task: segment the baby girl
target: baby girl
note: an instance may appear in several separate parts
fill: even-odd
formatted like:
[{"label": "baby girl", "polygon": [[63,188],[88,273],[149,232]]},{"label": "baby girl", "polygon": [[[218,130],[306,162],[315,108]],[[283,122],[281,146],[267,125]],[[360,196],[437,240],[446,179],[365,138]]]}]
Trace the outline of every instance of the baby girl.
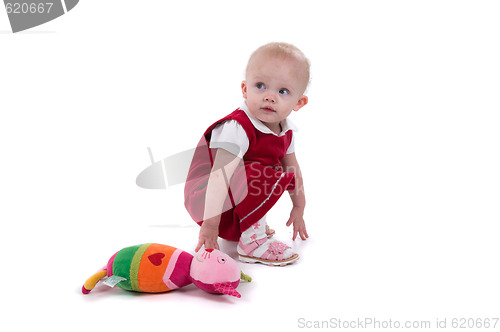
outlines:
[{"label": "baby girl", "polygon": [[201,226],[196,252],[202,247],[219,249],[217,237],[238,242],[237,249],[241,262],[258,263],[283,266],[295,262],[299,256],[284,243],[269,239],[275,232],[267,226],[266,215],[286,189],[289,193],[293,204],[287,226],[293,225],[293,241],[299,235],[304,241],[308,236],[303,217],[305,205],[305,197],[301,172],[296,157],[293,131],[297,129],[288,118],[292,111],[297,111],[307,104],[308,98],[304,94],[309,82],[309,61],[299,49],[287,43],[270,43],[259,48],[251,55],[246,70],[246,78],[241,84],[244,101],[238,109],[210,126],[202,137],[192,160],[185,188],[185,205],[192,218]]}]

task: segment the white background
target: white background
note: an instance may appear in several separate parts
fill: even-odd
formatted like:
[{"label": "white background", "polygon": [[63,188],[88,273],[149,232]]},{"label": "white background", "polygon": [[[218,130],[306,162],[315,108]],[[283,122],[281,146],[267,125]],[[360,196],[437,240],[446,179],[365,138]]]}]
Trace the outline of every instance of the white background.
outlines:
[{"label": "white background", "polygon": [[[6,13],[0,9],[0,219],[2,303],[7,305],[0,320],[9,330],[98,331],[197,330],[244,331],[279,328],[285,331],[298,329],[301,323],[336,318],[346,320],[369,317],[382,321],[429,320],[434,326],[437,319],[468,318],[499,317],[500,275],[499,258],[500,146],[500,4],[491,1],[86,1],[56,20],[22,33],[12,34]],[[84,281],[122,247],[147,242],[165,243],[193,252],[198,233],[182,204],[182,185],[165,190],[146,190],[135,186],[135,176],[151,163],[146,148],[150,146],[157,160],[194,147],[206,126],[235,109],[241,101],[240,85],[247,59],[255,48],[272,40],[295,43],[312,61],[312,81],[309,90],[310,103],[291,118],[299,127],[296,152],[303,169],[308,204],[305,217],[311,239],[295,241],[294,248],[302,255],[298,263],[283,269],[240,264],[255,281],[239,285],[242,299],[207,294],[193,286],[161,295],[136,294],[101,286],[85,297],[79,292]],[[291,231],[284,226],[292,203],[284,196],[268,218],[280,238],[291,244]],[[234,245],[222,243],[223,247],[234,256]]]}]

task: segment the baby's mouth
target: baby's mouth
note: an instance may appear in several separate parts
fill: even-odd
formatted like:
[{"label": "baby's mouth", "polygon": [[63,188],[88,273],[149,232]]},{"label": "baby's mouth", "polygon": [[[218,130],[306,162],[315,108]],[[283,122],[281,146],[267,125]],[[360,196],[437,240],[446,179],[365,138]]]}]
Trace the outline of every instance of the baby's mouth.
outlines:
[{"label": "baby's mouth", "polygon": [[275,112],[275,111],[272,107],[268,106],[260,108],[264,110],[264,111],[271,112]]}]

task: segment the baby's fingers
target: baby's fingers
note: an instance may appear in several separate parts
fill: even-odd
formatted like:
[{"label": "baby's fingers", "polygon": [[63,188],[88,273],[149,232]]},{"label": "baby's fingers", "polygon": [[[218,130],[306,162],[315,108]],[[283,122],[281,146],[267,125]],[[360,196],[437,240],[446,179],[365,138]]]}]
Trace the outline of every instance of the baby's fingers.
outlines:
[{"label": "baby's fingers", "polygon": [[198,252],[203,245],[203,242],[201,241],[199,241],[195,249],[195,252]]},{"label": "baby's fingers", "polygon": [[302,240],[306,240],[309,236],[306,229],[305,228],[300,232],[300,236]]},{"label": "baby's fingers", "polygon": [[211,241],[206,241],[205,246],[206,249],[215,249],[220,250],[218,243],[215,239],[215,241],[213,241],[209,240]]}]

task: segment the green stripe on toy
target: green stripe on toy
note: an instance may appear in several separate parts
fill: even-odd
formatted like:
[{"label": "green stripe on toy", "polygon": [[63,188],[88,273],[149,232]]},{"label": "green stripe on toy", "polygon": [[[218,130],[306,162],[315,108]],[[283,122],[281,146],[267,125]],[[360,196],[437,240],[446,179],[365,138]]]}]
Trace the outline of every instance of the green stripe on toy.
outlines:
[{"label": "green stripe on toy", "polygon": [[135,253],[131,262],[130,269],[130,274],[129,272],[130,277],[129,279],[131,284],[132,290],[137,291],[141,291],[140,286],[139,288],[138,280],[139,268],[142,257],[147,249],[151,244],[152,243],[149,243],[141,245]]},{"label": "green stripe on toy", "polygon": [[113,265],[113,275],[121,277],[127,279],[122,281],[118,285],[121,289],[131,290],[133,289],[130,282],[130,269],[131,265],[134,255],[137,251],[142,245],[137,245],[128,247],[121,250],[116,254]]}]

